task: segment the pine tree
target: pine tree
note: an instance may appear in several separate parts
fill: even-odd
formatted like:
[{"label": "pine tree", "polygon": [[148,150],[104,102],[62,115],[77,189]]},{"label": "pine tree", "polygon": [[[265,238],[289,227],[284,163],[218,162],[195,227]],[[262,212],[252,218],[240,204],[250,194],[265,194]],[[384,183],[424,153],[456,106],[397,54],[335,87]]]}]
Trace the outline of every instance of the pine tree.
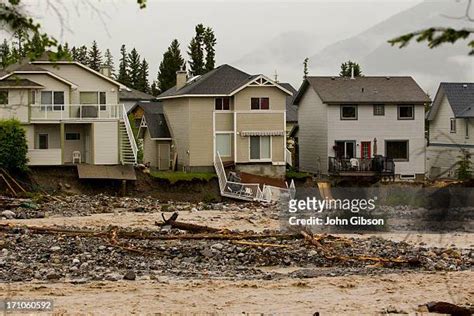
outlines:
[{"label": "pine tree", "polygon": [[207,27],[204,34],[203,41],[206,53],[205,61],[206,59],[205,68],[205,72],[209,72],[215,68],[215,52],[214,45],[215,47],[217,41],[213,31],[211,27]]},{"label": "pine tree", "polygon": [[71,50],[71,56],[73,61],[77,61],[78,57],[78,51],[74,45]]},{"label": "pine tree", "polygon": [[142,64],[141,62],[139,77],[137,84],[137,90],[147,93],[151,92],[150,91],[150,88],[148,79],[149,71],[149,66],[146,60],[147,59],[143,59]]},{"label": "pine tree", "polygon": [[88,65],[89,64],[88,55],[88,50],[86,46],[84,45],[76,49],[76,61],[84,65]]},{"label": "pine tree", "polygon": [[[12,49],[12,52],[15,51],[15,56],[16,60],[18,60],[26,56],[25,45],[26,45],[27,35],[25,30],[21,28],[18,28],[13,34],[14,41],[13,45],[14,45],[16,49]],[[36,31],[34,35],[38,34]]]},{"label": "pine tree", "polygon": [[129,64],[129,68],[130,87],[135,88],[133,89],[138,89],[139,82],[140,78],[140,71],[141,65],[140,56],[135,48],[133,48],[131,52],[130,52],[128,56]]},{"label": "pine tree", "polygon": [[120,49],[121,57],[119,63],[119,71],[117,80],[121,83],[127,86],[131,85],[130,84],[129,67],[129,61],[125,45],[123,44]]},{"label": "pine tree", "polygon": [[308,75],[309,72],[308,71],[309,58],[307,57],[306,57],[303,62],[303,74],[304,72],[303,78],[306,79]]},{"label": "pine tree", "polygon": [[150,91],[151,95],[156,96],[158,96],[160,94],[160,90],[158,88],[157,82],[155,81],[154,80],[150,87]]},{"label": "pine tree", "polygon": [[106,49],[104,56],[105,59],[104,64],[105,66],[109,68],[113,78],[114,76],[115,78],[114,72],[115,74],[115,66],[114,62],[113,57],[109,49]]},{"label": "pine tree", "polygon": [[10,65],[11,61],[11,56],[10,47],[8,42],[5,38],[3,42],[0,46],[0,60],[1,66],[3,69]]},{"label": "pine tree", "polygon": [[342,77],[351,77],[352,75],[352,68],[354,72],[354,77],[358,77],[362,76],[362,72],[359,64],[350,60],[341,64],[341,70],[339,76]]},{"label": "pine tree", "polygon": [[160,64],[157,77],[159,90],[163,92],[176,85],[176,72],[180,70],[184,67],[185,62],[181,55],[178,39],[174,39],[168,48],[168,49],[163,55],[163,59]]},{"label": "pine tree", "polygon": [[188,54],[190,58],[189,65],[190,63],[190,72],[192,76],[201,75],[205,73],[203,45],[203,39],[205,31],[205,27],[201,24],[198,24],[195,28],[195,33],[196,31],[195,37],[193,37],[188,47]]},{"label": "pine tree", "polygon": [[88,66],[92,69],[100,72],[100,68],[102,63],[102,58],[100,50],[98,49],[97,42],[94,40],[90,49],[88,53]]}]

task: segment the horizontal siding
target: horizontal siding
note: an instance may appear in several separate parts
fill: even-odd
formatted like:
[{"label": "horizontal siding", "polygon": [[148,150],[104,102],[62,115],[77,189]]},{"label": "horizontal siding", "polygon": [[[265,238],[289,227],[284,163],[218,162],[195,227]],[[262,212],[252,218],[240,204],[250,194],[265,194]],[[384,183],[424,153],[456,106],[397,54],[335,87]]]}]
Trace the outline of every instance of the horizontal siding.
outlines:
[{"label": "horizontal siding", "polygon": [[251,97],[268,97],[270,104],[270,110],[286,111],[286,96],[288,95],[276,87],[248,87],[244,89],[237,93],[234,97],[234,109],[237,111],[247,111],[251,110]]}]

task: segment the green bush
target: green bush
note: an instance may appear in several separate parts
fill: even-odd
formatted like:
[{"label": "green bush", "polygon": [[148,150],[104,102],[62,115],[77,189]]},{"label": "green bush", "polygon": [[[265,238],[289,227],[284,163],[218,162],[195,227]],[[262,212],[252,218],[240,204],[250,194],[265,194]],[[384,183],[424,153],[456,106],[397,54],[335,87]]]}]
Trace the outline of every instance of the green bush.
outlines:
[{"label": "green bush", "polygon": [[472,160],[471,153],[467,150],[463,148],[462,148],[460,153],[459,160],[457,163],[458,167],[456,171],[457,178],[460,180],[468,180],[472,178],[472,163],[471,158]]},{"label": "green bush", "polygon": [[0,120],[0,167],[4,168],[12,172],[25,172],[27,169],[28,158],[27,157],[28,148],[26,138],[25,131],[18,120],[11,119],[9,120]]}]

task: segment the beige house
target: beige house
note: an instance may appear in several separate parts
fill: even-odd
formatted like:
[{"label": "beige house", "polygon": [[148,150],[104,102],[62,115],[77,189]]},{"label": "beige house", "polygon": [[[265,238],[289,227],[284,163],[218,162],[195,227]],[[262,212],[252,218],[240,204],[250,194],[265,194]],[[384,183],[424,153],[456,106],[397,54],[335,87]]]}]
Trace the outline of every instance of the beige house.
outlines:
[{"label": "beige house", "polygon": [[279,84],[262,75],[250,75],[228,65],[222,65],[204,75],[188,79],[185,72],[177,72],[177,85],[157,97],[162,104],[164,116],[172,138],[172,156],[176,158],[177,170],[213,170],[215,153],[219,153],[224,163],[235,164],[237,170],[273,176],[283,176],[287,160],[286,139],[286,98],[292,93]]},{"label": "beige house", "polygon": [[429,129],[429,140],[427,148],[427,170],[430,178],[456,178],[457,163],[462,155],[462,150],[470,151],[474,164],[474,83],[441,83],[434,99],[432,107],[428,115]]},{"label": "beige house", "polygon": [[423,179],[425,174],[425,134],[424,129],[425,107],[430,101],[426,94],[411,77],[366,77],[353,78],[335,77],[306,77],[294,101],[298,108],[299,167],[303,171],[324,175],[349,176],[388,176],[403,179]]},{"label": "beige house", "polygon": [[136,163],[137,149],[123,105],[119,103],[118,91],[124,87],[119,83],[79,63],[70,61],[60,61],[52,62],[46,59],[12,65],[0,74],[0,119],[16,118],[23,124],[27,136],[29,165],[59,165],[77,163],[104,165],[131,164]]}]

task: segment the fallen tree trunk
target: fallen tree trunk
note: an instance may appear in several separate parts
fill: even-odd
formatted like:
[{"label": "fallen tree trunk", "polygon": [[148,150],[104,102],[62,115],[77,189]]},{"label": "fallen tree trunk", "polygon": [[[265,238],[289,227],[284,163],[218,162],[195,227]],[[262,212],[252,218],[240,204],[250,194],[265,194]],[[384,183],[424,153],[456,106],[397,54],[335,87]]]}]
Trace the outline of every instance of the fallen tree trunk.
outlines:
[{"label": "fallen tree trunk", "polygon": [[211,232],[215,233],[220,232],[230,232],[230,230],[224,229],[220,229],[207,226],[199,225],[176,221],[177,217],[178,217],[178,213],[175,212],[169,219],[166,219],[162,213],[163,223],[161,223],[155,222],[155,225],[161,227],[166,226],[170,226],[170,227],[195,233]]}]

